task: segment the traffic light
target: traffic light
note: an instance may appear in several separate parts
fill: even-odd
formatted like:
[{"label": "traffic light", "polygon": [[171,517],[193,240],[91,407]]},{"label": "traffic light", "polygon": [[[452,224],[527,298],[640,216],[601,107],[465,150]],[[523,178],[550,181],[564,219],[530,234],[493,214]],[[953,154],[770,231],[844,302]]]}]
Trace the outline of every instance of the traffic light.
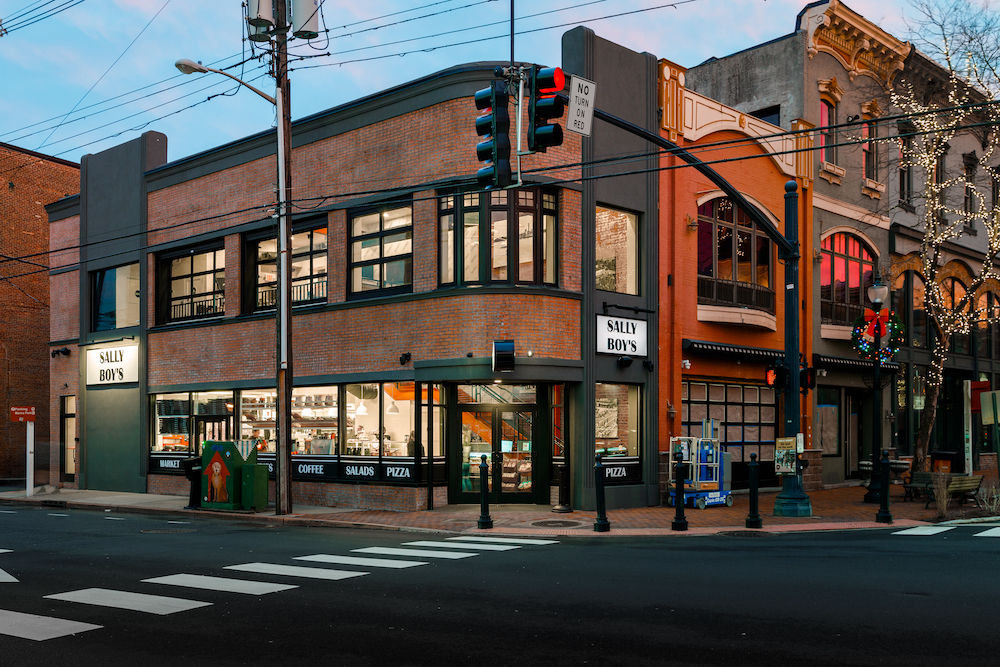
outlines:
[{"label": "traffic light", "polygon": [[765,381],[768,387],[772,387],[780,391],[786,389],[788,385],[788,368],[782,364],[774,364],[767,367],[765,374]]},{"label": "traffic light", "polygon": [[529,123],[527,138],[528,150],[534,152],[545,152],[547,148],[561,145],[563,140],[562,129],[559,124],[549,124],[548,121],[561,118],[564,112],[564,100],[560,97],[545,94],[562,91],[565,85],[565,77],[561,68],[543,68],[534,64],[529,71],[529,89],[530,93],[528,117]]},{"label": "traffic light", "polygon": [[474,96],[476,108],[483,112],[476,120],[475,125],[478,136],[482,136],[486,139],[476,145],[478,160],[491,163],[477,171],[477,179],[480,186],[487,188],[500,188],[510,185],[512,181],[510,162],[510,150],[511,146],[509,137],[510,121],[508,106],[509,98],[503,81],[494,81],[489,88],[477,91]]},{"label": "traffic light", "polygon": [[800,369],[800,389],[810,390],[815,388],[816,382],[816,375],[814,367],[806,367]]}]

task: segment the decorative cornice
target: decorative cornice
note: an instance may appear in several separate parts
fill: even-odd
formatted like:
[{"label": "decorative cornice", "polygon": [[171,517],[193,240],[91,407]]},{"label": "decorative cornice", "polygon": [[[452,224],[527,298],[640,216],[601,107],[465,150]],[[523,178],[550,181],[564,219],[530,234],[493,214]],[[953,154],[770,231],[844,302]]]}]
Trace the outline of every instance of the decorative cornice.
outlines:
[{"label": "decorative cornice", "polygon": [[842,88],[838,84],[836,77],[832,77],[831,79],[822,80],[818,80],[818,88],[820,93],[828,95],[830,97],[834,104],[839,104],[844,92]]},{"label": "decorative cornice", "polygon": [[903,68],[905,60],[911,49],[909,42],[902,42],[836,0],[831,0],[828,4],[809,7],[802,15],[800,25],[807,33],[806,42],[808,55],[811,59],[816,53],[827,53],[835,57],[844,67],[852,81],[859,75],[869,76],[887,88],[891,88],[893,79]]}]

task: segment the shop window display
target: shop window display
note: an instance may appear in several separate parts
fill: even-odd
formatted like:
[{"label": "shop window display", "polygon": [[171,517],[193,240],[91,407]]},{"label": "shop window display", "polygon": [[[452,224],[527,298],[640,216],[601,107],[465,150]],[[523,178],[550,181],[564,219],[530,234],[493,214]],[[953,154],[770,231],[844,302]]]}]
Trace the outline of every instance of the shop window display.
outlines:
[{"label": "shop window display", "polygon": [[153,452],[178,453],[190,453],[190,402],[188,393],[178,393],[176,394],[161,394],[154,397],[155,418],[156,422],[152,446]]},{"label": "shop window display", "polygon": [[598,383],[596,387],[595,408],[595,453],[606,457],[623,456],[638,457],[640,450],[639,435],[640,387],[632,385]]}]

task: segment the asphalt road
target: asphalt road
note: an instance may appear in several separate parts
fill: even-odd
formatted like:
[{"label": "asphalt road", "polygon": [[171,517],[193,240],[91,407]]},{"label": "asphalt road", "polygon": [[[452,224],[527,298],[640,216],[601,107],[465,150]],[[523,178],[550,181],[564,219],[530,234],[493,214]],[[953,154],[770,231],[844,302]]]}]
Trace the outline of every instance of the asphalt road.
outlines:
[{"label": "asphalt road", "polygon": [[[992,526],[959,527],[936,535],[893,534],[893,530],[756,536],[695,536],[635,539],[582,536],[550,544],[470,543],[431,533],[317,528],[260,528],[244,522],[3,506],[0,511],[0,591],[0,665],[318,665],[827,665],[985,665],[999,662],[1000,537],[992,537]],[[300,559],[304,557],[379,559],[397,567]],[[355,552],[355,549],[420,549],[424,556]],[[452,546],[405,545],[417,541],[450,542]],[[475,555],[458,558],[431,557],[428,552]],[[520,548],[485,551],[484,545]]]}]

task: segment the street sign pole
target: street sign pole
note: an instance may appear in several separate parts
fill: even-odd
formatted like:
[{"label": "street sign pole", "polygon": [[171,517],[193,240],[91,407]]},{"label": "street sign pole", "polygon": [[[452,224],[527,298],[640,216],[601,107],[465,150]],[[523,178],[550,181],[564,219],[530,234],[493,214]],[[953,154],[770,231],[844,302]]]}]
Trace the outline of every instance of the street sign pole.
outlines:
[{"label": "street sign pole", "polygon": [[26,422],[26,496],[29,497],[33,495],[34,478],[34,432],[35,410],[35,406],[10,406],[10,422],[15,423]]}]

